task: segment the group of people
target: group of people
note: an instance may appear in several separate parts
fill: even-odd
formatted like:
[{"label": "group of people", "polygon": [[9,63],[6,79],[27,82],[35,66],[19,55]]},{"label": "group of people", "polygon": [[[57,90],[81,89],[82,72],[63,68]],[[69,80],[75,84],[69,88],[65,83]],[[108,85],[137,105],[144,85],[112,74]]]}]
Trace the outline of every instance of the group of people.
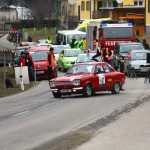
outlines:
[{"label": "group of people", "polygon": [[86,49],[86,38],[84,37],[85,38],[80,37],[78,42],[78,40],[77,40],[75,36],[73,36],[69,43],[70,47],[73,48],[78,48],[84,50]]},{"label": "group of people", "polygon": [[101,50],[97,49],[97,51],[96,55],[95,55],[91,58],[94,59],[97,57],[101,56],[102,57],[102,61],[105,62],[109,63],[112,67],[114,67],[114,63],[113,54],[111,50],[109,48],[105,47],[102,45],[100,49]]},{"label": "group of people", "polygon": [[35,79],[35,75],[33,69],[33,62],[32,57],[28,51],[25,51],[21,52],[21,58],[20,63],[21,61],[21,66],[28,66],[29,78],[30,80],[34,80]]}]

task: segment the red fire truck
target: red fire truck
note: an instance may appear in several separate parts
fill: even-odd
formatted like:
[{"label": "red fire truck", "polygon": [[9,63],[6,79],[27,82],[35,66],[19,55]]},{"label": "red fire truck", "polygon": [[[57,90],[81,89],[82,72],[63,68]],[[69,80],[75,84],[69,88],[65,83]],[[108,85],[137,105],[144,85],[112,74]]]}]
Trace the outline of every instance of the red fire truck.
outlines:
[{"label": "red fire truck", "polygon": [[88,28],[86,38],[87,36],[87,49],[95,50],[93,49],[95,42],[96,39],[97,41],[97,45],[95,46],[102,45],[109,48],[110,50],[114,50],[114,46],[116,42],[125,42],[129,41],[134,42],[135,40],[133,29],[133,27],[132,23],[122,22],[110,20],[111,21],[106,21],[98,23],[94,22],[88,24]]}]

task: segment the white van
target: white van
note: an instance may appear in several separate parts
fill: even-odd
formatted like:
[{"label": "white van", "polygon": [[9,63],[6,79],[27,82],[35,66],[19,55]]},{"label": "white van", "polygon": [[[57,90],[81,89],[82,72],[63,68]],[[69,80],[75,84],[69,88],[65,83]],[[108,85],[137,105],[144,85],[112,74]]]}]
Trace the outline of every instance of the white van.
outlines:
[{"label": "white van", "polygon": [[61,30],[63,31],[58,31],[58,36],[62,43],[62,45],[68,45],[73,36],[76,36],[76,38],[78,41],[80,37],[83,38],[85,37],[86,39],[86,33],[81,31],[71,30]]}]

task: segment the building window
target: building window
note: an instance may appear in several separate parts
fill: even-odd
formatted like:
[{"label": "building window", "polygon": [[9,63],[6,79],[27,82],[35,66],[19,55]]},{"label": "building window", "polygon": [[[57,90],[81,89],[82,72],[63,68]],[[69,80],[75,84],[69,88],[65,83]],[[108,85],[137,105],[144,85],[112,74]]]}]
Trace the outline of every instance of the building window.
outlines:
[{"label": "building window", "polygon": [[150,14],[150,0],[148,0],[148,11]]},{"label": "building window", "polygon": [[87,1],[86,4],[86,10],[89,11],[90,11],[90,1]]},{"label": "building window", "polygon": [[102,3],[102,7],[105,8],[112,8],[113,6],[113,2],[111,1],[103,1]]},{"label": "building window", "polygon": [[143,4],[143,1],[139,0],[135,0],[137,1],[134,1],[134,5],[137,6],[143,6],[144,2]]},{"label": "building window", "polygon": [[85,10],[85,2],[83,0],[81,3],[81,10]]},{"label": "building window", "polygon": [[62,15],[66,15],[66,11],[65,6],[62,6]]}]

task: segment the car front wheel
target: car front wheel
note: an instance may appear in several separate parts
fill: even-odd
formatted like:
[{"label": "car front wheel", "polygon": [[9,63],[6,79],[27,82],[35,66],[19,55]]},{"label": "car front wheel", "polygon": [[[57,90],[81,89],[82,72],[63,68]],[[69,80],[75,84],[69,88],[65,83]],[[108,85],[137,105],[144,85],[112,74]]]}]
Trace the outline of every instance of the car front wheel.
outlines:
[{"label": "car front wheel", "polygon": [[92,88],[90,84],[88,84],[84,87],[83,94],[85,97],[90,97],[92,94]]},{"label": "car front wheel", "polygon": [[113,93],[111,94],[118,94],[120,91],[120,83],[119,82],[115,82],[114,84],[111,92]]},{"label": "car front wheel", "polygon": [[60,98],[61,96],[61,94],[57,92],[58,93],[54,93],[53,91],[53,94],[54,98]]}]

